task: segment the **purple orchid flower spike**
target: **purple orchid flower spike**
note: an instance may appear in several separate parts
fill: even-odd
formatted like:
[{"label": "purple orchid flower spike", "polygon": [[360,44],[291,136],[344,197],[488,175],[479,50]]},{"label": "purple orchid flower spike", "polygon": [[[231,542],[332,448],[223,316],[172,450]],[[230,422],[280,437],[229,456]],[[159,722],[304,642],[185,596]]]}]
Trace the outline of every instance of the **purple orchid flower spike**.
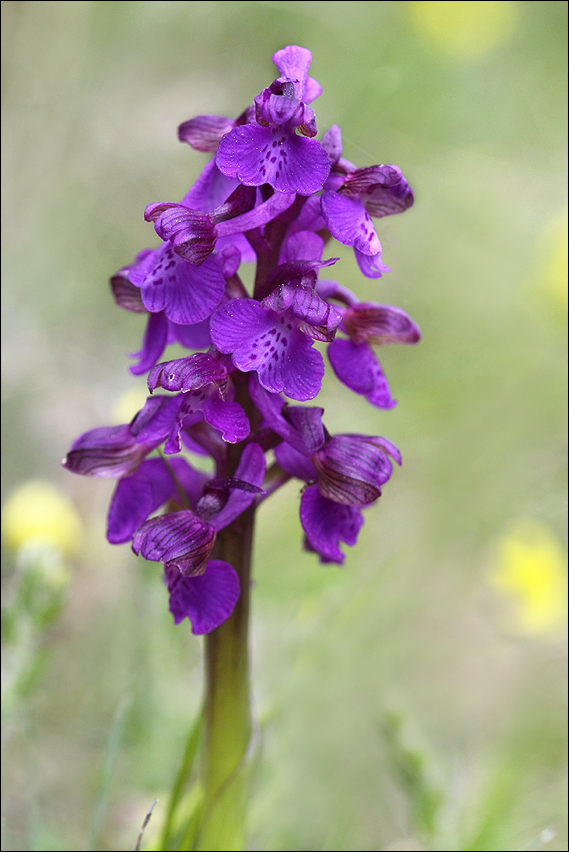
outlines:
[{"label": "purple orchid flower spike", "polygon": [[[372,220],[405,211],[413,202],[413,194],[398,165],[359,167],[343,158],[341,132],[334,124],[319,142],[313,102],[321,93],[320,84],[308,74],[313,55],[305,48],[292,44],[272,54],[278,76],[235,118],[205,113],[180,124],[178,138],[212,157],[179,202],[149,203],[144,214],[163,243],[140,253],[110,279],[117,305],[145,317],[145,333],[130,372],[146,376],[150,396],[130,423],[91,430],[75,440],[63,464],[74,473],[118,479],[109,510],[107,536],[111,543],[131,542],[134,552],[162,564],[175,623],[189,617],[195,634],[214,631],[238,607],[246,609],[249,592],[249,549],[239,550],[238,542],[252,536],[252,518],[257,505],[292,476],[301,482],[300,517],[306,548],[317,553],[322,562],[344,563],[343,545],[354,546],[364,519],[362,510],[376,502],[400,457],[397,447],[384,437],[352,433],[330,434],[324,426],[322,407],[292,404],[316,399],[326,370],[321,351],[325,347],[335,375],[352,391],[365,397],[375,408],[386,410],[396,405],[374,347],[396,343],[415,344],[420,338],[418,326],[398,307],[362,301],[342,284],[318,277],[339,258],[324,259],[325,246],[333,239],[352,248],[363,275],[376,279],[388,270],[381,260],[381,245]],[[206,475],[191,466],[192,453],[207,458],[212,472]],[[265,475],[265,451],[276,458]],[[254,275],[244,265],[256,261]],[[166,352],[172,344],[183,351]]]}]

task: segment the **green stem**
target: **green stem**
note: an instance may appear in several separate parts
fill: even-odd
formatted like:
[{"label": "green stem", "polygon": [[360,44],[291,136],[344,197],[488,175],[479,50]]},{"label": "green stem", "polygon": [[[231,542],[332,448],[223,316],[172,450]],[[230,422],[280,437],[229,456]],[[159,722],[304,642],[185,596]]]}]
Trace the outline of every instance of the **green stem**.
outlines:
[{"label": "green stem", "polygon": [[246,758],[252,730],[249,690],[248,624],[250,587],[250,572],[255,509],[253,505],[230,525],[219,533],[217,540],[217,557],[231,563],[240,578],[241,594],[232,616],[218,628],[206,637],[206,690],[203,762],[204,804],[202,824],[197,849],[204,850],[243,850],[245,846],[245,824],[249,776]]}]

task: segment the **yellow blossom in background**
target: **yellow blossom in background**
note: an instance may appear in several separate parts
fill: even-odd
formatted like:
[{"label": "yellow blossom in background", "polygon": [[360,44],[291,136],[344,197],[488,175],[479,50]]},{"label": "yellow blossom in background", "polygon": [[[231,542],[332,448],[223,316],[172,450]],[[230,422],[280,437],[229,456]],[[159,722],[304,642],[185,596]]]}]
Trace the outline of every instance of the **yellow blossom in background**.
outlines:
[{"label": "yellow blossom in background", "polygon": [[15,549],[27,546],[45,546],[52,547],[64,553],[70,553],[76,551],[81,540],[82,526],[77,510],[69,498],[48,481],[32,480],[19,486],[6,501],[2,511],[2,536],[6,543]]},{"label": "yellow blossom in background", "polygon": [[112,418],[114,423],[120,424],[129,423],[137,413],[143,406],[149,394],[145,385],[143,388],[139,387],[132,388],[121,395],[114,408]]},{"label": "yellow blossom in background", "polygon": [[544,525],[534,520],[519,520],[499,542],[497,559],[489,577],[490,585],[508,600],[510,613],[509,628],[515,632],[537,636],[557,634],[567,622],[567,559],[553,533]]},{"label": "yellow blossom in background", "polygon": [[148,391],[145,383],[144,387],[131,388],[120,396],[113,410],[113,423],[130,423],[135,414],[140,410],[148,398]]},{"label": "yellow blossom in background", "polygon": [[566,311],[568,299],[568,211],[567,206],[548,222],[543,230],[538,243],[536,273],[539,277],[539,281],[548,296],[553,299],[557,308],[561,307]]},{"label": "yellow blossom in background", "polygon": [[407,5],[412,23],[425,39],[438,48],[457,57],[468,58],[480,56],[490,51],[505,41],[513,31],[518,17],[518,4],[512,0],[487,0],[467,0],[432,2],[428,0],[414,0]]}]

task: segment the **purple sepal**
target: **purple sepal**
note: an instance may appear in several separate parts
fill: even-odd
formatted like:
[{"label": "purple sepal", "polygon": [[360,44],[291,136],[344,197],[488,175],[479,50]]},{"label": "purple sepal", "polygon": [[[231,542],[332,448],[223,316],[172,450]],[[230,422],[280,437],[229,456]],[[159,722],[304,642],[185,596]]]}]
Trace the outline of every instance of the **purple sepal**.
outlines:
[{"label": "purple sepal", "polygon": [[165,242],[170,241],[176,254],[198,267],[207,259],[214,249],[217,239],[216,227],[209,214],[189,209],[179,204],[169,203],[154,203],[147,206],[144,215],[145,220],[154,222],[155,231]]},{"label": "purple sepal", "polygon": [[183,510],[152,518],[137,529],[133,538],[132,551],[151,561],[161,561],[169,568],[175,568],[184,576],[195,576],[204,573],[210,555],[214,545],[216,534],[215,529],[190,510]]},{"label": "purple sepal", "polygon": [[120,271],[110,279],[110,283],[116,303],[120,307],[138,313],[146,313],[146,309],[142,301],[139,287],[130,282],[126,275]]},{"label": "purple sepal", "polygon": [[107,531],[107,540],[113,544],[120,544],[131,540],[136,529],[154,512],[170,499],[179,497],[172,472],[188,497],[191,504],[196,504],[207,480],[206,475],[193,469],[184,459],[172,459],[167,465],[161,457],[143,461],[137,471],[131,475],[120,480],[115,489],[108,512]]},{"label": "purple sepal", "polygon": [[324,447],[311,457],[318,473],[318,485],[321,494],[334,502],[360,507],[370,504],[381,495],[381,487],[391,476],[392,464],[383,448],[371,442],[375,439],[366,436],[346,435],[336,435],[331,437]]},{"label": "purple sepal", "polygon": [[324,428],[322,422],[323,409],[318,407],[298,406],[290,406],[285,404],[280,396],[267,392],[260,384],[256,377],[252,376],[250,380],[249,387],[251,398],[262,415],[266,423],[271,429],[299,452],[307,456],[321,448],[324,442]]},{"label": "purple sepal", "polygon": [[247,125],[234,129],[220,140],[216,162],[221,172],[227,177],[235,179],[248,186],[259,186],[268,182],[277,192],[293,193],[308,196],[322,189],[330,169],[328,156],[318,141],[297,136],[295,132],[272,126]]},{"label": "purple sepal", "polygon": [[377,165],[370,167],[356,170],[347,176],[341,190],[342,194],[359,197],[361,201],[372,216],[379,218],[404,212],[413,204],[414,198],[412,190],[397,165]]},{"label": "purple sepal", "polygon": [[116,426],[96,428],[83,434],[74,442],[70,451],[62,463],[65,468],[76,474],[109,478],[118,478],[127,476],[136,470],[144,457],[160,440],[149,439],[145,441],[137,441],[128,424]]},{"label": "purple sepal", "polygon": [[175,624],[179,624],[186,617],[190,620],[193,634],[199,635],[210,633],[230,617],[240,594],[240,586],[237,574],[229,563],[219,560],[209,560],[205,572],[201,576],[185,577],[174,567],[165,567],[165,579],[169,592],[169,608],[174,618]]},{"label": "purple sepal", "polygon": [[300,521],[310,547],[320,554],[322,561],[343,564],[345,557],[339,547],[340,540],[349,546],[356,544],[359,531],[364,522],[362,514],[356,506],[350,505],[343,505],[329,500],[320,493],[317,485],[311,485],[304,489],[301,497],[300,510]]},{"label": "purple sepal", "polygon": [[182,123],[178,129],[178,137],[180,141],[186,142],[194,149],[203,152],[212,152],[216,151],[221,138],[235,126],[235,120],[223,116],[213,115],[200,115]]},{"label": "purple sepal", "polygon": [[336,338],[330,345],[327,352],[331,365],[338,379],[353,391],[364,396],[374,406],[385,409],[391,409],[396,405],[396,401],[391,396],[389,385],[381,367],[373,351],[366,342],[357,344],[349,340]]},{"label": "purple sepal", "polygon": [[287,473],[296,478],[309,482],[315,482],[317,478],[317,474],[316,469],[308,457],[285,441],[275,447],[275,457],[280,467]]},{"label": "purple sepal", "polygon": [[132,365],[129,369],[133,375],[141,375],[149,371],[156,363],[161,356],[168,341],[168,320],[163,312],[149,314],[142,349],[136,353],[132,353],[130,357],[136,357],[139,359],[138,363]]},{"label": "purple sepal", "polygon": [[357,344],[366,341],[372,344],[383,345],[396,343],[413,344],[420,340],[420,330],[405,311],[393,306],[363,302],[348,308],[343,314],[343,326],[353,342]]},{"label": "purple sepal", "polygon": [[147,398],[143,407],[132,420],[129,429],[139,443],[150,442],[155,446],[163,441],[168,435],[178,416],[181,403],[183,399],[182,395],[171,397],[159,395]]}]

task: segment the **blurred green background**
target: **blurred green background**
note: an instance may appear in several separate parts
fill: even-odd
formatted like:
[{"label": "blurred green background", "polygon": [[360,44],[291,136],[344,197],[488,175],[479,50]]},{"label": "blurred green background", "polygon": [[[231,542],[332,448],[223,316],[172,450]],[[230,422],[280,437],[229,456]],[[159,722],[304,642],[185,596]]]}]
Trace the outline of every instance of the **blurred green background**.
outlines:
[{"label": "blurred green background", "polygon": [[48,512],[47,528],[65,530],[37,551],[16,547],[31,537],[7,524],[2,574],[7,605],[3,781],[3,850],[132,849],[147,807],[159,797],[143,846],[152,850],[188,729],[201,701],[201,642],[186,623],[173,627],[158,568],[106,543],[103,531],[112,482],[73,477],[58,466],[74,438],[87,429],[128,419],[145,382],[129,375],[127,353],[139,348],[144,320],[115,307],[106,280],[157,237],[141,215],[147,202],[178,200],[197,177],[207,158],[176,141],[179,122],[205,112],[236,116],[273,77],[272,52],[292,42],[310,48],[323,95],[315,104],[320,134],[335,122],[342,127],[345,156],[360,166],[397,162],[416,192],[416,204],[407,214],[377,223],[390,273],[379,281],[363,280],[349,250],[340,249],[335,276],[365,299],[403,306],[423,328],[420,346],[386,348],[380,355],[399,406],[391,412],[374,410],[328,375],[321,397],[329,430],[384,434],[400,446],[404,457],[341,570],[301,551],[298,484],[290,483],[261,509],[257,534],[253,623],[254,697],[263,734],[251,812],[251,850],[567,849],[564,600],[566,552],[566,2],[56,2],[2,2],[3,75],[3,503],[31,479],[49,484],[25,495],[12,513],[26,528]]}]

